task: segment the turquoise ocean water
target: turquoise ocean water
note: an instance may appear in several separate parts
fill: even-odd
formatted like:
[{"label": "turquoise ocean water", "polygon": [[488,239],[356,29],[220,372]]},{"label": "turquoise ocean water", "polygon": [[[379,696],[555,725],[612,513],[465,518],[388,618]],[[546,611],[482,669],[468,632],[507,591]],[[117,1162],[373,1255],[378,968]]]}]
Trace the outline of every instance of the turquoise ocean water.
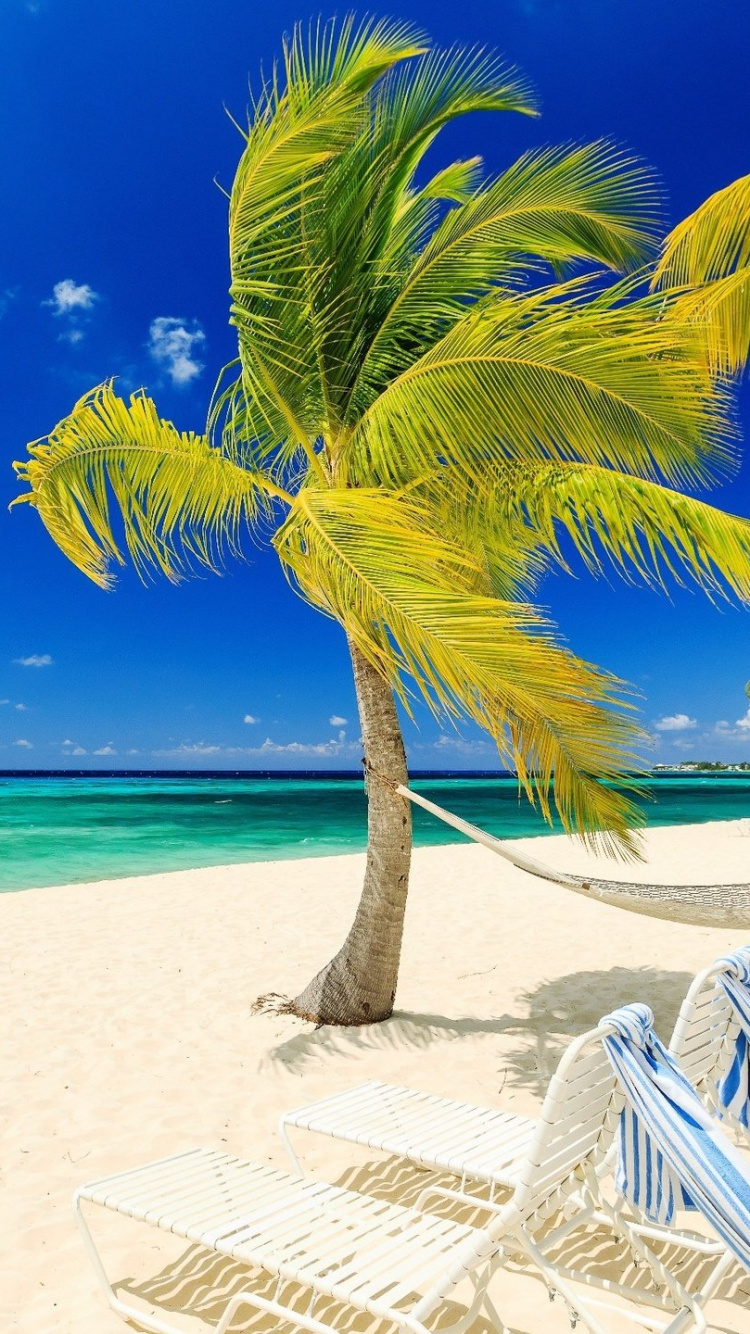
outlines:
[{"label": "turquoise ocean water", "polygon": [[[150,777],[52,777],[0,778],[0,891],[248,861],[332,854],[361,850],[365,845],[366,807],[361,778],[223,776]],[[518,792],[513,777],[469,777],[462,775],[415,779],[414,786],[428,797],[499,836],[514,838],[550,832]],[[750,779],[750,775],[661,776],[652,781],[649,824],[665,825],[750,817]],[[418,846],[463,841],[459,834],[416,808],[414,833]]]}]

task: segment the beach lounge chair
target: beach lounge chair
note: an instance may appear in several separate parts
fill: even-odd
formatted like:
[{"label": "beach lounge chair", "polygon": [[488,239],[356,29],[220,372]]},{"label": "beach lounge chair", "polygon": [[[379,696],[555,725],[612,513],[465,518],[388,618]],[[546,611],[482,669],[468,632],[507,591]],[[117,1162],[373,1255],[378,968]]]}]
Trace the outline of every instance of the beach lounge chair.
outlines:
[{"label": "beach lounge chair", "polygon": [[[492,1207],[499,1187],[503,1194],[517,1182],[517,1172],[535,1132],[536,1119],[421,1092],[412,1088],[371,1081],[283,1114],[278,1127],[294,1170],[302,1174],[302,1166],[290,1140],[290,1130],[307,1130],[407,1159],[420,1167],[451,1174],[458,1179],[455,1188],[435,1187],[432,1194],[476,1204],[479,1194]],[[750,946],[719,960],[696,977],[684,1000],[669,1048],[711,1108],[720,1111],[720,1095],[731,1102],[725,1117],[737,1126],[740,1095],[729,1096],[725,1077],[734,1060],[747,1071],[748,1051],[737,1017],[738,1008],[744,1004],[750,1038]],[[747,1080],[745,1076],[745,1114],[747,1118]]]},{"label": "beach lounge chair", "polygon": [[739,1139],[750,1140],[750,946],[745,946],[729,955],[724,956],[696,976],[683,1002],[669,1045],[669,1049],[708,1107],[734,1129]]},{"label": "beach lounge chair", "polygon": [[[608,1334],[597,1310],[621,1305],[624,1297],[668,1314],[665,1321],[646,1315],[642,1323],[670,1334],[707,1329],[702,1310],[737,1257],[750,1272],[750,1172],[653,1033],[653,1016],[646,1006],[627,1006],[604,1019],[595,1030],[571,1042],[552,1079],[512,1196],[481,1229],[208,1150],[196,1150],[95,1182],[75,1193],[74,1210],[98,1277],[115,1312],[159,1334],[180,1334],[177,1326],[117,1298],[96,1248],[81,1206],[90,1203],[151,1224],[252,1267],[277,1280],[273,1297],[251,1285],[229,1297],[215,1334],[224,1334],[240,1308],[250,1307],[317,1334],[335,1329],[326,1300],[331,1298],[413,1334],[426,1334],[425,1322],[449,1302],[464,1279],[474,1287],[465,1313],[440,1330],[462,1334],[482,1308],[498,1330],[504,1329],[487,1289],[492,1275],[508,1256],[523,1258],[566,1303],[574,1324],[580,1319],[593,1334]],[[657,1287],[651,1291],[560,1262],[554,1253],[573,1231],[588,1223],[610,1225],[648,1267]],[[667,1238],[716,1261],[696,1294],[690,1294],[654,1254],[648,1242]],[[602,1197],[599,1181],[617,1131],[620,1144],[619,1186],[630,1206],[611,1205]],[[718,1242],[673,1229],[673,1211],[694,1202],[719,1236]],[[283,1292],[287,1282],[302,1286],[306,1303]]]},{"label": "beach lounge chair", "polygon": [[[520,1252],[542,1268],[551,1292],[559,1292],[574,1311],[578,1309],[575,1292],[544,1258],[551,1237],[563,1235],[590,1216],[579,1197],[587,1172],[593,1173],[610,1146],[620,1118],[616,1079],[601,1040],[615,1028],[609,1023],[570,1043],[550,1084],[534,1133],[517,1163],[518,1183],[506,1206],[481,1229],[258,1164],[249,1163],[225,1153],[197,1149],[84,1186],[74,1195],[75,1214],[94,1267],[111,1307],[122,1316],[160,1334],[174,1334],[178,1327],[119,1298],[108,1278],[84,1213],[84,1205],[100,1206],[160,1228],[252,1267],[278,1280],[273,1297],[263,1293],[249,1273],[247,1289],[229,1298],[215,1333],[223,1334],[241,1307],[255,1308],[318,1334],[328,1334],[325,1297],[381,1318],[410,1334],[422,1334],[425,1321],[452,1298],[458,1283],[467,1278],[475,1289],[466,1314],[450,1327],[455,1333],[466,1328],[482,1306],[500,1331],[503,1327],[486,1291],[489,1279],[509,1251]],[[542,1239],[538,1235],[566,1203],[574,1216]],[[665,1273],[670,1310],[681,1305],[683,1293]],[[290,1281],[306,1289],[306,1302],[284,1296],[284,1284]],[[593,1334],[602,1334],[602,1326],[587,1319]]]}]

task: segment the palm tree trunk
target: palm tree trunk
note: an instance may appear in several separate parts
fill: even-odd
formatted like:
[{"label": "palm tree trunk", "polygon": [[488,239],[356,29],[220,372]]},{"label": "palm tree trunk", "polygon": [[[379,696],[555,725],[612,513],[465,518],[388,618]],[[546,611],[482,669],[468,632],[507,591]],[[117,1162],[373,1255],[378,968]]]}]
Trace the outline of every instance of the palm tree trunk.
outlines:
[{"label": "palm tree trunk", "polygon": [[[289,1006],[291,1012],[320,1024],[358,1025],[387,1020],[393,1010],[398,975],[412,846],[411,812],[409,803],[372,775],[368,787],[368,850],[363,890],[352,927],[341,949]],[[408,780],[404,746],[393,694],[386,682],[350,640],[350,649],[366,762],[378,773],[405,785]]]}]

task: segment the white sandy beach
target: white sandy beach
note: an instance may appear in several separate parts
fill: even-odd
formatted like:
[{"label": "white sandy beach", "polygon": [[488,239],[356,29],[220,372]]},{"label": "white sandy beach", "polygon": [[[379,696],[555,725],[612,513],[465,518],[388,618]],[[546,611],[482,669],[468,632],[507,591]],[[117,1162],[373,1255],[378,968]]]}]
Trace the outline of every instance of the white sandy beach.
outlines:
[{"label": "white sandy beach", "polygon": [[[75,1185],[186,1148],[206,1144],[285,1167],[275,1124],[281,1111],[369,1077],[410,1084],[434,1092],[533,1114],[563,1045],[620,1002],[641,998],[651,1004],[665,1039],[693,973],[750,934],[652,920],[592,902],[518,872],[478,846],[450,846],[416,852],[396,1017],[372,1030],[318,1030],[289,1018],[250,1015],[255,997],[271,990],[293,995],[341,942],[358,898],[364,858],[352,856],[234,866],[0,895],[2,1093],[0,1330],[106,1334],[126,1327],[105,1305],[72,1219],[70,1196]],[[209,1329],[219,1314],[207,1297],[202,1256],[154,1229],[102,1215],[98,1222],[112,1273],[146,1298],[191,1311],[185,1329]],[[746,881],[750,875],[750,839],[738,821],[656,830],[648,836],[649,862],[627,871],[626,878],[669,883]],[[501,1312],[516,1334],[565,1334],[568,1315],[538,1281],[513,1273],[501,1277],[496,1292]],[[309,1136],[301,1146],[311,1171],[346,1184],[365,1185],[366,1154]],[[600,864],[564,839],[525,840],[522,846],[563,869],[621,874],[611,863]],[[709,1309],[711,1330],[750,1331],[750,1277]],[[413,1175],[380,1160],[369,1183],[397,1198],[414,1199]],[[232,1263],[213,1265],[220,1287],[232,1284]],[[257,1316],[241,1328],[271,1327]]]}]

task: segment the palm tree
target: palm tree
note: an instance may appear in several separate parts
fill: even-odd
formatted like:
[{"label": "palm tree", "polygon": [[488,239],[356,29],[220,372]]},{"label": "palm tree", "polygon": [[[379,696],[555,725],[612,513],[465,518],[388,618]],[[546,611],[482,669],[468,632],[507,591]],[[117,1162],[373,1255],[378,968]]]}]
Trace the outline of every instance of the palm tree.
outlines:
[{"label": "palm tree", "polygon": [[725,398],[707,364],[702,322],[671,315],[683,293],[641,291],[638,275],[657,237],[656,191],[642,166],[605,143],[531,151],[494,179],[484,180],[479,158],[454,162],[427,178],[424,157],[445,124],[474,109],[534,114],[534,96],[520,75],[481,51],[435,51],[403,24],[349,21],[296,33],[253,104],[229,204],[232,316],[240,354],[219,380],[204,435],[177,432],[142,392],[123,402],[109,383],[94,390],[16,467],[50,536],[82,571],[106,589],[124,546],[139,571],[153,566],[174,580],[196,565],[216,569],[250,529],[269,540],[296,592],[343,628],[351,654],[369,782],[369,840],[364,888],[353,925],[339,953],[286,1008],[317,1022],[356,1024],[386,1019],[394,1003],[411,855],[410,812],[391,784],[408,780],[397,706],[421,696],[441,719],[470,718],[486,730],[548,819],[553,801],[565,828],[622,855],[634,854],[639,815],[626,790],[640,737],[619,681],[571,654],[527,597],[550,560],[565,564],[572,543],[593,570],[608,560],[627,574],[692,576],[701,586],[750,599],[750,526],[669,488],[706,483],[732,465],[733,443]]}]

